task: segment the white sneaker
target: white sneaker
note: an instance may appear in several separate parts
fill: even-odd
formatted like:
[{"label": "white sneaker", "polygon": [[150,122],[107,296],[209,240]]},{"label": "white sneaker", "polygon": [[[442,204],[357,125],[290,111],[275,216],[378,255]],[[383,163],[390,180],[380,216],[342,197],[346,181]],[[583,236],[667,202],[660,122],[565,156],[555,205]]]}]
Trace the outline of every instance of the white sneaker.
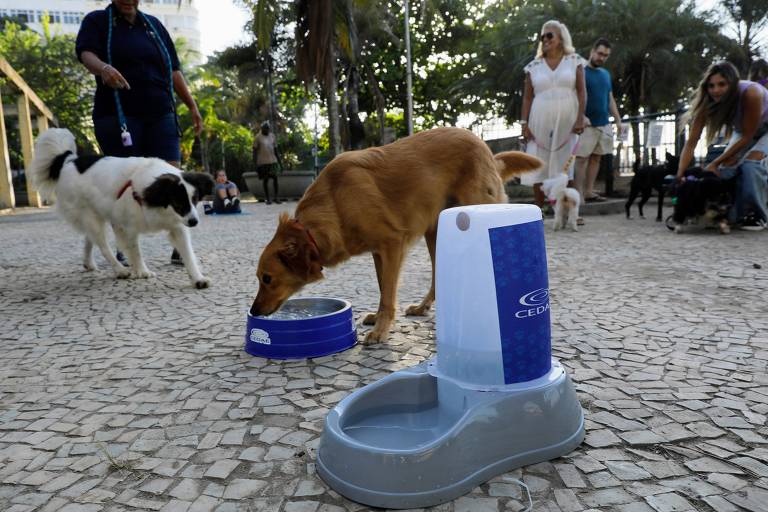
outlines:
[{"label": "white sneaker", "polygon": [[226,199],[225,199],[223,204],[224,204],[225,207],[229,207],[231,204],[231,202],[229,198],[228,198]]}]

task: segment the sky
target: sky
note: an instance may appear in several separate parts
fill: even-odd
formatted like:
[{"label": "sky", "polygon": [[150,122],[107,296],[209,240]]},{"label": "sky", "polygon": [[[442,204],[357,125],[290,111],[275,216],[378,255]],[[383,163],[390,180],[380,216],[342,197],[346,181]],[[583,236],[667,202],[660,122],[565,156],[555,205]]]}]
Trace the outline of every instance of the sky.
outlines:
[{"label": "sky", "polygon": [[238,5],[232,0],[193,0],[193,5],[198,9],[201,35],[201,44],[203,56],[211,56],[216,51],[220,51],[230,46],[247,40],[247,36],[243,27],[250,17],[246,9]]}]

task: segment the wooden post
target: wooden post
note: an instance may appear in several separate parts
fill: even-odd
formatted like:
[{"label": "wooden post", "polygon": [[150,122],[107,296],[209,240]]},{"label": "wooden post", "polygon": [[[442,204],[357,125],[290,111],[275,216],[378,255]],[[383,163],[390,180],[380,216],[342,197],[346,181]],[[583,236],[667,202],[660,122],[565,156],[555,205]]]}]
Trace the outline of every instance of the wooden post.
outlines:
[{"label": "wooden post", "polygon": [[48,130],[49,126],[48,120],[44,115],[40,114],[36,115],[37,120],[38,136],[47,130]]},{"label": "wooden post", "polygon": [[32,124],[29,100],[25,93],[19,97],[18,104],[19,127],[26,179],[26,186],[28,197],[29,206],[36,207],[42,207],[42,202],[40,196],[34,188],[29,177],[28,171],[31,167],[34,154]]},{"label": "wooden post", "polygon": [[0,209],[5,208],[15,208],[15,196],[13,188],[8,146],[4,120],[4,115],[1,94],[0,97]]}]

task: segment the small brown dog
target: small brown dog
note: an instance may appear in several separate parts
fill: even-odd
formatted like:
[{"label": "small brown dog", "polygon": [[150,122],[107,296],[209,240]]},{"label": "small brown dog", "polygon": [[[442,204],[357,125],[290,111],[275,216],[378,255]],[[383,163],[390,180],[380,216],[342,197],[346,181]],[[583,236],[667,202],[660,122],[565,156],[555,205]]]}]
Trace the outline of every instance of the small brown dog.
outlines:
[{"label": "small brown dog", "polygon": [[524,153],[512,151],[493,155],[485,143],[469,131],[457,128],[438,128],[406,137],[386,146],[342,153],[328,164],[298,203],[294,220],[283,212],[275,234],[262,253],[258,265],[259,290],[251,308],[251,315],[268,315],[277,310],[283,302],[305,285],[323,278],[322,266],[334,266],[357,254],[372,252],[380,291],[379,312],[370,314],[363,320],[363,324],[376,324],[365,339],[366,344],[386,340],[395,315],[397,287],[402,264],[408,248],[420,237],[424,235],[432,261],[432,286],[422,302],[407,308],[406,315],[424,315],[435,301],[434,266],[438,216],[443,209],[454,206],[508,202],[503,183],[513,176],[538,169],[543,164],[540,160]]}]

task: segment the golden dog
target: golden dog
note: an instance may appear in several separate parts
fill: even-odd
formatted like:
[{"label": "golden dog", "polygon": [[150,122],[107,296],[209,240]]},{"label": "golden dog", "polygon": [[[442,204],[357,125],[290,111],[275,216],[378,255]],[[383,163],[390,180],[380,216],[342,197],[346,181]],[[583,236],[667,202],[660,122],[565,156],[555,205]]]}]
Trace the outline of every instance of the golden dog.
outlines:
[{"label": "golden dog", "polygon": [[402,264],[408,248],[423,235],[432,260],[432,286],[421,303],[407,307],[405,315],[424,315],[435,301],[434,266],[438,216],[442,209],[454,206],[508,202],[503,183],[513,176],[540,168],[542,161],[525,153],[510,151],[494,156],[484,142],[467,130],[456,128],[438,128],[416,134],[382,147],[346,152],[333,159],[308,189],[298,204],[293,220],[283,212],[275,236],[265,248],[258,262],[259,289],[250,311],[254,315],[270,315],[304,285],[322,279],[323,266],[334,266],[358,254],[369,252],[373,254],[380,292],[379,312],[367,315],[363,324],[376,324],[366,337],[365,344],[386,340],[395,315],[397,287]]}]

